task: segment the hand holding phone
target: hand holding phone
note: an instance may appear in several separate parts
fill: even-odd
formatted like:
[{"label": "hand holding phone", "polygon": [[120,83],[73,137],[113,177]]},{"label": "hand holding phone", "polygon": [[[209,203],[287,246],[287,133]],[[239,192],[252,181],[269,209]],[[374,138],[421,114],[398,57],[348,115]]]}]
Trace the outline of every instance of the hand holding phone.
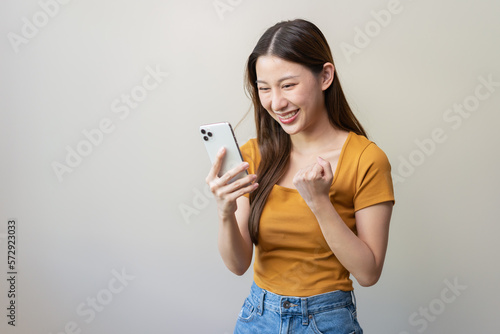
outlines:
[{"label": "hand holding phone", "polygon": [[[248,165],[244,167],[242,155],[230,124],[226,122],[203,125],[200,128],[200,133],[212,163],[212,167],[206,179],[206,181],[215,197],[217,201],[220,214],[224,216],[234,214],[237,208],[236,199],[245,194],[251,192],[257,188],[258,184],[253,182],[256,178],[255,174],[248,175],[247,169]],[[220,151],[221,146],[225,148],[225,151]]]},{"label": "hand holding phone", "polygon": [[[222,122],[221,123],[217,123],[202,125],[200,127],[200,133],[204,142],[212,164],[216,162],[217,154],[222,146],[226,150],[221,167],[217,176],[221,177],[230,170],[240,165],[243,161],[243,160],[235,135],[229,122]],[[246,170],[239,173],[231,179],[228,183],[231,183],[248,175]]]}]

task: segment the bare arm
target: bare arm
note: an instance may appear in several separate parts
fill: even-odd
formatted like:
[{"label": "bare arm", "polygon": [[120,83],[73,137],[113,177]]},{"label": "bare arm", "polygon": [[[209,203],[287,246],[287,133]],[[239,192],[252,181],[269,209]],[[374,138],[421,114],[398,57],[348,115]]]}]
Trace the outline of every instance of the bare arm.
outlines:
[{"label": "bare arm", "polygon": [[357,236],[351,231],[338,214],[328,198],[324,202],[319,202],[314,211],[326,241],[333,252],[342,264],[357,280],[360,285],[365,286],[370,286],[375,284],[379,279],[382,272],[388,242],[389,226],[393,206],[391,202],[380,203],[360,210],[355,213],[356,223],[358,234]]},{"label": "bare arm", "polygon": [[249,200],[243,195],[252,191],[257,188],[258,184],[253,182],[257,176],[251,174],[239,180],[229,184],[227,182],[242,171],[248,168],[248,163],[243,163],[239,166],[232,169],[219,178],[217,175],[220,169],[225,151],[218,152],[217,158],[212,167],[206,179],[206,181],[217,202],[217,206],[219,221],[218,244],[220,254],[227,268],[234,273],[238,275],[244,274],[249,267],[251,263],[253,252],[253,245],[248,230],[248,220],[250,208]]},{"label": "bare arm", "polygon": [[382,270],[388,242],[389,225],[393,207],[392,202],[384,202],[364,208],[355,212],[356,224],[358,235],[354,234],[345,223],[335,209],[329,198],[329,189],[333,179],[333,175],[330,164],[324,160],[318,157],[318,163],[301,170],[294,176],[294,184],[316,217],[324,237],[332,251],[345,268],[355,277],[361,286],[370,286],[376,283],[380,277]]},{"label": "bare arm", "polygon": [[229,270],[237,275],[243,275],[250,266],[253,253],[253,245],[248,231],[249,201],[247,197],[242,196],[237,199],[237,204],[238,208],[234,214],[229,216],[219,216],[219,221],[218,244],[220,254],[226,266]]}]

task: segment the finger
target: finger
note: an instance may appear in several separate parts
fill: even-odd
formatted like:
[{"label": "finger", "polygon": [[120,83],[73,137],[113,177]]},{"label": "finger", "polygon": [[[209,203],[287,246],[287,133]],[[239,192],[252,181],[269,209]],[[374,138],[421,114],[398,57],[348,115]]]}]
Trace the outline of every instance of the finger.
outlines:
[{"label": "finger", "polygon": [[296,188],[300,187],[301,185],[308,181],[307,169],[303,169],[298,172],[297,172],[292,181],[292,182]]},{"label": "finger", "polygon": [[230,192],[234,192],[238,194],[238,197],[243,194],[254,190],[256,186],[255,185],[254,181],[256,180],[257,176],[254,174],[250,174],[228,185],[227,186],[227,191]]},{"label": "finger", "polygon": [[260,185],[257,183],[252,183],[256,178],[256,174],[252,174],[230,184],[220,188],[218,192],[218,196],[223,198],[227,201],[233,201],[245,194],[254,191]]},{"label": "finger", "polygon": [[246,193],[250,193],[257,189],[259,185],[259,184],[255,182],[241,189],[242,192],[240,196],[246,194]]},{"label": "finger", "polygon": [[254,174],[250,174],[232,183],[227,185],[228,187],[228,191],[236,191],[242,188],[252,184],[256,179],[258,177]]},{"label": "finger", "polygon": [[237,175],[242,172],[248,169],[249,168],[249,164],[246,162],[244,162],[239,165],[228,171],[223,175],[220,178],[220,180],[222,184],[226,184]]},{"label": "finger", "polygon": [[323,167],[319,164],[315,164],[312,168],[311,175],[312,173],[312,177],[317,178],[321,178],[323,175],[324,171]]},{"label": "finger", "polygon": [[308,166],[300,170],[296,175],[299,179],[308,181],[316,179],[322,175],[322,168],[317,163]]},{"label": "finger", "polygon": [[252,183],[246,186],[241,188],[233,193],[235,197],[233,198],[236,199],[245,194],[253,192],[254,190],[258,188],[259,184],[255,182],[256,183]]},{"label": "finger", "polygon": [[317,180],[321,178],[321,174],[319,173],[315,170],[309,170],[305,177],[306,182],[307,181],[313,181]]},{"label": "finger", "polygon": [[210,190],[213,194],[217,196],[218,191],[221,186],[220,182],[219,184],[220,179],[216,178],[210,181],[207,181]]},{"label": "finger", "polygon": [[326,179],[333,178],[333,173],[330,162],[318,156],[318,163],[322,165],[323,166],[324,174]]},{"label": "finger", "polygon": [[206,180],[208,184],[211,180],[212,180],[216,178],[221,168],[224,155],[225,155],[225,148],[221,147],[218,152],[216,156],[215,160],[210,170]]}]

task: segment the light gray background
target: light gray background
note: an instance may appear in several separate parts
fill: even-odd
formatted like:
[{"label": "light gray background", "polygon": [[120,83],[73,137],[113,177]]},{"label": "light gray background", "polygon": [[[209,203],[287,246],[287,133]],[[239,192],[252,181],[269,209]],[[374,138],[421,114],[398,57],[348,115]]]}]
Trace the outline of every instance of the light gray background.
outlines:
[{"label": "light gray background", "polygon": [[[390,242],[381,282],[371,288],[356,287],[360,322],[366,333],[403,334],[426,333],[495,333],[500,305],[498,255],[500,251],[498,209],[500,195],[498,134],[500,94],[499,2],[483,0],[401,1],[383,27],[372,15],[393,6],[394,1],[274,1],[206,0],[182,1],[80,0],[58,5],[58,11],[44,22],[39,2],[5,0],[0,6],[0,285],[0,333],[215,333],[230,333],[252,280],[251,269],[242,277],[233,276],[224,266],[217,251],[217,218],[215,204],[203,181],[211,166],[197,131],[199,124],[218,121],[239,122],[251,107],[242,87],[245,61],[264,29],[283,19],[306,18],[317,24],[329,40],[344,90],[371,138],[386,152],[392,164],[397,200],[391,226]],[[17,327],[7,326],[6,227],[9,218],[18,219]],[[95,129],[107,118],[113,126],[72,171],[64,174],[60,182],[52,166],[54,162],[65,164],[68,147],[75,149],[87,139],[81,131]],[[128,116],[112,111],[112,103],[124,94],[139,93],[149,68],[166,74]],[[25,18],[33,23],[33,15],[41,25],[37,34],[16,48],[9,40],[11,33],[21,36]],[[253,115],[249,114],[235,130],[240,144],[254,136]],[[359,29],[373,35],[350,57],[341,48],[360,45]],[[481,86],[482,100],[473,99],[481,77],[498,83],[490,91]],[[446,110],[467,102],[473,110],[466,119]],[[100,305],[91,321],[88,302],[94,298]],[[428,144],[434,130],[447,140]],[[122,285],[115,278],[118,271],[129,276]],[[426,154],[416,142],[428,143]],[[450,290],[447,284],[459,284],[459,290]]]}]

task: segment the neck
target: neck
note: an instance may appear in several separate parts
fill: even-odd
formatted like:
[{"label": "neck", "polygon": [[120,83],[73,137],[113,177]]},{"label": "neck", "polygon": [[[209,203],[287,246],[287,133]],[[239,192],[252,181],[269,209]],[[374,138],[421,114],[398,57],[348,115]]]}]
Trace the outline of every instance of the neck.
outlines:
[{"label": "neck", "polygon": [[328,117],[325,112],[325,117],[306,129],[295,135],[291,135],[292,151],[296,154],[302,155],[315,154],[327,150],[339,149],[342,147],[345,131],[337,129],[330,124]]}]

